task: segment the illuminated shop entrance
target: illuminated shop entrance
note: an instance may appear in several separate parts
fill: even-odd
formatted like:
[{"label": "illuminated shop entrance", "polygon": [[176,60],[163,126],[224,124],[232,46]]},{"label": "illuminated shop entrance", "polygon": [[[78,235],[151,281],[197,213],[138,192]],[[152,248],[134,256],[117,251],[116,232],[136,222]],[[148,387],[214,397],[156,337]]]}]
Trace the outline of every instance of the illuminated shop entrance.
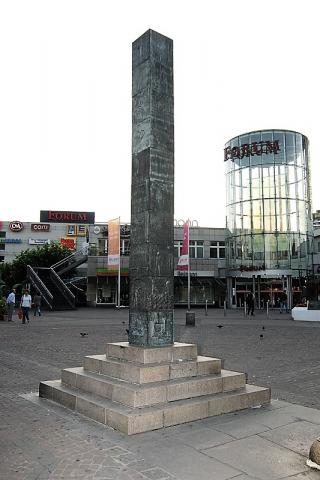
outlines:
[{"label": "illuminated shop entrance", "polygon": [[235,277],[227,279],[228,289],[228,304],[234,308],[243,308],[246,297],[250,290],[255,295],[255,309],[266,309],[268,304],[270,308],[280,308],[281,300],[286,296],[287,302],[289,308],[303,301],[303,289],[301,285],[304,283],[304,279],[292,279],[291,276],[280,276],[276,278],[265,278],[259,276],[250,278]]},{"label": "illuminated shop entrance", "polygon": [[[190,281],[190,303],[193,305],[207,305],[210,307],[223,307],[226,293],[226,284],[225,279],[221,278],[203,277],[191,276]],[[174,302],[176,306],[186,306],[188,303],[188,287],[187,276],[179,275],[174,278]]]}]

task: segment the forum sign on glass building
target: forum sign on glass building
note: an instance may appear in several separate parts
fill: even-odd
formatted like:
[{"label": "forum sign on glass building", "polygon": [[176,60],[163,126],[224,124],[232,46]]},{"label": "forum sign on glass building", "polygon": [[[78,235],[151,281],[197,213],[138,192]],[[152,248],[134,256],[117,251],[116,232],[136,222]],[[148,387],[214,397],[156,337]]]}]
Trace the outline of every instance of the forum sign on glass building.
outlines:
[{"label": "forum sign on glass building", "polygon": [[268,300],[272,306],[280,295],[286,293],[290,307],[297,296],[301,294],[301,278],[309,275],[312,270],[312,241],[313,237],[308,140],[305,136],[297,132],[284,130],[264,130],[247,133],[236,137],[226,143],[224,153],[227,188],[227,235],[226,239],[228,299],[230,304],[242,304],[247,290],[253,291],[258,305]]}]

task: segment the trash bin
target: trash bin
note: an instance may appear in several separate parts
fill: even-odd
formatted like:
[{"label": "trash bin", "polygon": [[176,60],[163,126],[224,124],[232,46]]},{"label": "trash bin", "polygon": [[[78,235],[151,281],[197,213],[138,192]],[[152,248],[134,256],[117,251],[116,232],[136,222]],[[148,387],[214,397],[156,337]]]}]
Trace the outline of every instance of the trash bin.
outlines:
[{"label": "trash bin", "polygon": [[187,312],[186,313],[186,326],[195,326],[195,312],[189,311]]}]

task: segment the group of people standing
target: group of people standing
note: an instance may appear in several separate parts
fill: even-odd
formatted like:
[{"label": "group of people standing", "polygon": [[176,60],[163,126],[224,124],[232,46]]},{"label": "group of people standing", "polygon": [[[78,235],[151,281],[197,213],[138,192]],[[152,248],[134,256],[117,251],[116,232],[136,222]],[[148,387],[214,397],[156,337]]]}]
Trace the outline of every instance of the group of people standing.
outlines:
[{"label": "group of people standing", "polygon": [[[41,295],[37,293],[34,295],[33,300],[28,289],[25,289],[21,298],[20,302],[20,306],[22,313],[22,324],[28,323],[30,322],[29,317],[29,312],[32,307],[34,307],[34,316],[38,315],[41,316]],[[14,310],[16,303],[16,290],[12,289],[7,298],[6,303],[7,303],[8,321],[13,321],[13,316]]]},{"label": "group of people standing", "polygon": [[[255,298],[254,294],[250,291],[249,291],[246,296],[245,300],[246,300],[247,311],[247,315],[254,315],[255,299]],[[280,304],[280,308],[279,312],[282,313],[284,312],[289,313],[287,298],[287,294],[284,292],[282,292],[278,300],[279,306]]]}]

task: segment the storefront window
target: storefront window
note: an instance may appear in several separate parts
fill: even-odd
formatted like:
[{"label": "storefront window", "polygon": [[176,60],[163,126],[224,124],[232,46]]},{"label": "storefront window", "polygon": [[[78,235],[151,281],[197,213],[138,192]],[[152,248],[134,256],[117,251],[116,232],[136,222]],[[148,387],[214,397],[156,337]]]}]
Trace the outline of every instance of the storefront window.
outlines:
[{"label": "storefront window", "polygon": [[174,244],[174,256],[176,257],[180,257],[181,255],[182,243],[184,242],[181,240],[179,241],[175,241]]},{"label": "storefront window", "polygon": [[190,258],[203,258],[203,241],[198,241],[190,241],[189,244],[189,252]]},{"label": "storefront window", "polygon": [[[5,249],[5,242],[6,232],[0,231],[0,251],[6,250]],[[3,258],[4,260],[4,257]]]},{"label": "storefront window", "polygon": [[121,239],[120,241],[121,247],[120,251],[122,256],[129,256],[130,254],[130,239]]},{"label": "storefront window", "polygon": [[213,241],[211,242],[210,243],[210,258],[215,258],[217,259],[221,258],[225,258],[225,242],[223,241]]}]

